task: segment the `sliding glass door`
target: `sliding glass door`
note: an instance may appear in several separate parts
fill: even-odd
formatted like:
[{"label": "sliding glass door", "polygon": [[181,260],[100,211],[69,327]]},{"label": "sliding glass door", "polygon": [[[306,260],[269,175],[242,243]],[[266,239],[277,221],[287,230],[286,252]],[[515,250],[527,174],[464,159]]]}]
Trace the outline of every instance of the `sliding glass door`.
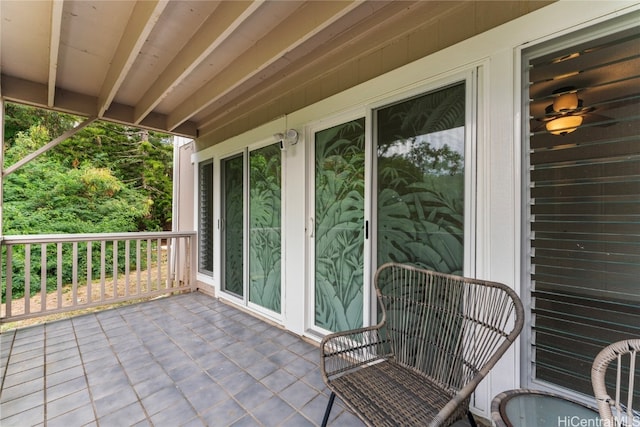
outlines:
[{"label": "sliding glass door", "polygon": [[[470,220],[465,213],[465,206],[469,204],[467,183],[471,181],[467,171],[470,132],[468,124],[471,72],[467,78],[423,94],[383,105],[370,111],[371,121],[361,118],[313,131],[313,176],[310,241],[312,270],[310,285],[312,296],[309,311],[313,313],[311,327],[320,333],[357,328],[372,322],[375,317],[372,280],[376,267],[386,262],[407,263],[447,273],[463,274],[465,270],[466,242],[465,230]],[[371,136],[367,137],[367,126],[371,127]]]},{"label": "sliding glass door", "polygon": [[465,174],[465,127],[466,97],[465,82],[451,86],[375,110],[375,120],[377,155],[377,265],[392,261],[412,264],[446,273],[462,274],[464,268]]},{"label": "sliding glass door", "polygon": [[222,208],[224,213],[222,234],[223,276],[222,287],[224,291],[241,298],[244,296],[244,224],[245,220],[244,211],[244,156],[240,154],[223,160],[221,164],[223,192]]},{"label": "sliding glass door", "polygon": [[364,188],[365,172],[364,117],[315,132],[314,217],[313,234],[314,264],[313,299],[314,326],[329,331],[339,331],[361,327],[363,323],[364,287],[363,281],[364,259]]},{"label": "sliding glass door", "polygon": [[249,157],[249,294],[249,302],[279,314],[281,310],[281,160],[281,152],[278,144],[274,144],[250,152]]},{"label": "sliding glass door", "polygon": [[222,290],[235,297],[242,299],[242,302],[278,315],[281,311],[281,152],[278,144],[273,144],[225,158],[221,162],[222,186],[223,230],[222,234],[223,276]]}]

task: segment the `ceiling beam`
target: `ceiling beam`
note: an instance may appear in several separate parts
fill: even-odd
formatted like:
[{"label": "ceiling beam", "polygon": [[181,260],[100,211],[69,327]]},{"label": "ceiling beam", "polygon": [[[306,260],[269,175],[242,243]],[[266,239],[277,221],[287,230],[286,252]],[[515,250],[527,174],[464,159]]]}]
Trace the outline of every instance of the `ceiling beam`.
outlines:
[{"label": "ceiling beam", "polygon": [[139,54],[141,49],[157,22],[168,3],[169,0],[137,1],[115,53],[101,89],[98,98],[98,116],[102,117],[112,102],[116,94]]},{"label": "ceiling beam", "polygon": [[165,96],[177,86],[201,63],[219,46],[252,14],[263,4],[264,0],[257,1],[222,1],[212,15],[203,23],[195,34],[164,70],[150,88],[145,93],[135,108],[134,123],[138,124],[162,101]]},{"label": "ceiling beam", "polygon": [[[47,95],[47,89],[46,85],[6,75],[0,75],[0,86],[3,90],[2,95],[4,100],[46,109]],[[97,98],[83,94],[62,89],[57,89],[56,104],[52,107],[56,111],[87,117],[96,116]],[[197,136],[196,124],[188,120],[170,132],[166,127],[167,118],[164,114],[152,113],[138,125],[143,128],[165,133],[172,133],[192,138]],[[107,121],[119,123],[124,125],[131,126],[133,114],[133,107],[112,103],[110,108],[101,119]]]},{"label": "ceiling beam", "polygon": [[[283,94],[301,87],[318,78],[313,71],[321,68],[325,74],[334,72],[350,62],[354,62],[376,50],[381,50],[393,45],[399,39],[421,28],[432,27],[445,13],[451,13],[452,7],[448,2],[425,2],[419,0],[413,3],[392,1],[385,5],[376,0],[375,5],[381,5],[379,10],[374,11],[369,18],[351,26],[348,30],[337,35],[330,43],[326,43],[317,48],[312,59],[298,57],[287,72],[285,77],[281,74],[272,76],[263,80],[257,85],[241,96],[234,96],[237,101],[232,104],[225,103],[206,117],[199,121],[199,137],[209,135],[231,122],[251,115],[263,105],[273,99],[273,92],[279,92]],[[401,27],[402,31],[397,30]]]},{"label": "ceiling beam", "polygon": [[[361,1],[336,1],[334,2],[312,2],[306,3],[301,7],[284,22],[246,51],[230,66],[225,69],[196,92],[192,94],[169,115],[167,127],[171,130],[201,111],[279,59],[288,52],[299,46],[358,6]],[[309,23],[317,23],[310,27]]]},{"label": "ceiling beam", "polygon": [[49,62],[48,85],[48,98],[47,103],[48,107],[53,107],[55,103],[56,82],[57,78],[58,57],[60,42],[64,0],[53,0],[51,7],[51,25],[49,49]]}]

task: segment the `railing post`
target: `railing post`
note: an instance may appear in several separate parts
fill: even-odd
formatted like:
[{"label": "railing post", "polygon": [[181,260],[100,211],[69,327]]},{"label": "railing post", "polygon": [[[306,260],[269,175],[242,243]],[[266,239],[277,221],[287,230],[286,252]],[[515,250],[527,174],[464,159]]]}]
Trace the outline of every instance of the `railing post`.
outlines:
[{"label": "railing post", "polygon": [[190,252],[188,257],[189,259],[187,265],[187,277],[189,278],[190,286],[192,292],[197,290],[197,273],[196,269],[197,251],[197,236],[192,235],[188,237],[189,246]]},{"label": "railing post", "polygon": [[7,265],[6,270],[6,286],[5,297],[6,295],[5,303],[5,307],[6,317],[11,317],[12,313],[11,311],[12,293],[13,284],[12,277],[12,272],[13,268],[12,261],[12,246],[8,245],[6,253],[6,261]]},{"label": "railing post", "polygon": [[[196,287],[196,265],[197,247],[194,240],[195,232],[148,232],[144,233],[115,233],[3,236],[2,243],[6,248],[0,269],[4,269],[6,287],[4,311],[0,316],[0,322],[5,322],[146,298],[183,291],[194,291]],[[40,245],[40,293],[37,297],[42,308],[37,312],[31,301],[31,270],[36,264],[34,245]],[[13,303],[14,276],[25,278],[24,311],[21,304]],[[20,254],[25,253],[24,271],[14,271],[13,259],[16,254],[14,247],[19,247]],[[82,278],[82,262],[86,262],[86,284]],[[131,251],[135,251],[135,266],[131,265]],[[48,295],[47,282],[56,285]],[[119,293],[118,286],[119,282],[126,289]],[[123,262],[119,261],[120,252],[124,253]],[[47,266],[48,256],[54,266]],[[163,241],[167,243],[166,252],[162,245]],[[132,239],[136,241],[135,248],[131,243]],[[125,277],[119,278],[121,272]],[[53,303],[57,296],[57,304]]]}]

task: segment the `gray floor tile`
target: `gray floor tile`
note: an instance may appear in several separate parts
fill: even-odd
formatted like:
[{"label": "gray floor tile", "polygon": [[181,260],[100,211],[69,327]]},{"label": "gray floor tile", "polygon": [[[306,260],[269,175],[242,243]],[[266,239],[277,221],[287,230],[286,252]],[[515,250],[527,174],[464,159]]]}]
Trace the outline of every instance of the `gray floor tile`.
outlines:
[{"label": "gray floor tile", "polygon": [[314,398],[318,395],[318,391],[313,389],[304,383],[299,381],[297,381],[290,386],[279,393],[280,396],[284,399],[291,405],[297,409],[301,409],[303,407]]},{"label": "gray floor tile", "polygon": [[84,426],[94,421],[95,419],[95,414],[91,405],[85,405],[54,418],[49,418],[47,421],[47,427],[61,427],[80,426]]},{"label": "gray floor tile", "polygon": [[149,422],[146,418],[147,416],[139,402],[136,402],[98,419],[100,427],[117,427],[136,424],[140,422]]},{"label": "gray floor tile", "polygon": [[218,363],[218,364],[206,371],[211,377],[217,381],[219,381],[232,375],[237,375],[243,371],[234,363],[227,359]]},{"label": "gray floor tile", "polygon": [[239,393],[235,395],[235,397],[241,405],[249,411],[261,405],[266,400],[271,398],[274,394],[262,384],[256,382],[251,385],[244,390]]},{"label": "gray floor tile", "polygon": [[78,353],[78,355],[70,357],[55,361],[50,361],[47,357],[47,373],[51,373],[51,374],[74,367],[82,365],[82,361]]},{"label": "gray floor tile", "polygon": [[25,410],[11,416],[3,411],[4,405],[0,405],[0,425],[3,427],[23,427],[26,425],[33,426],[45,423],[44,422],[44,411],[45,407],[44,404],[38,406],[27,410]]},{"label": "gray floor tile", "polygon": [[213,407],[224,401],[229,399],[231,396],[227,393],[226,393],[222,387],[216,384],[213,384],[208,387],[202,388],[197,391],[186,394],[189,404],[195,409],[198,414],[204,414]]},{"label": "gray floor tile", "polygon": [[[196,293],[176,296],[50,323],[46,325],[4,332],[0,337],[0,373],[7,372],[2,386],[1,425],[98,426],[138,425],[143,426],[303,426],[320,424],[328,398],[318,365],[319,353],[315,346],[291,334],[203,294]],[[335,424],[362,425],[337,402],[330,418]],[[48,374],[44,375],[45,360]]]},{"label": "gray floor tile", "polygon": [[234,399],[227,399],[214,407],[201,416],[204,422],[208,426],[226,426],[231,425],[247,414],[247,413]]},{"label": "gray floor tile", "polygon": [[281,424],[283,420],[291,416],[295,412],[296,412],[294,408],[277,396],[274,396],[251,411],[254,417],[263,425],[267,427],[275,427]]},{"label": "gray floor tile", "polygon": [[179,382],[197,374],[201,373],[201,368],[194,363],[194,362],[190,360],[186,360],[184,363],[172,369],[167,372],[168,374],[175,382]]},{"label": "gray floor tile", "polygon": [[46,358],[48,364],[51,363],[73,358],[80,358],[80,352],[77,347],[67,348],[67,349],[55,352],[51,352],[49,348],[47,348],[47,353]]},{"label": "gray floor tile", "polygon": [[204,392],[203,389],[208,389],[210,392],[212,388],[220,389],[220,392],[224,392],[224,389],[204,372],[201,372],[198,374],[190,377],[182,381],[176,383],[176,385],[182,392],[187,398],[189,398],[194,395]]},{"label": "gray floor tile", "polygon": [[256,380],[250,375],[242,371],[238,371],[236,374],[228,376],[222,379],[216,381],[231,395],[235,395],[243,391],[247,388],[254,384],[255,384]]},{"label": "gray floor tile", "polygon": [[41,377],[27,382],[18,384],[10,387],[4,387],[2,391],[2,402],[8,402],[12,400],[32,394],[42,390],[44,386],[44,381],[41,375]]},{"label": "gray floor tile", "polygon": [[294,413],[293,415],[283,421],[279,426],[282,427],[313,427],[319,425],[319,423],[314,423],[309,420],[303,416],[299,413]]},{"label": "gray floor tile", "polygon": [[133,384],[138,383],[157,375],[165,373],[164,369],[157,363],[149,358],[143,358],[133,361],[123,363],[123,367],[126,374]]},{"label": "gray floor tile", "polygon": [[179,401],[172,405],[169,403],[168,407],[157,413],[151,416],[151,422],[156,426],[177,426],[188,420],[192,419],[197,416],[195,410],[189,405],[187,401]]},{"label": "gray floor tile", "polygon": [[264,424],[259,423],[254,417],[248,414],[243,417],[232,424],[231,425],[230,427],[262,427]]},{"label": "gray floor tile", "polygon": [[350,412],[345,410],[340,413],[333,423],[342,427],[361,427],[364,425],[362,421]]},{"label": "gray floor tile", "polygon": [[179,390],[174,385],[169,387],[166,387],[142,399],[142,403],[147,413],[151,415],[155,414],[167,408],[168,402],[177,402],[181,400],[185,400],[185,398]]},{"label": "gray floor tile", "polygon": [[272,362],[267,359],[263,358],[247,367],[246,371],[256,379],[259,380],[274,372],[278,369],[278,365]]},{"label": "gray floor tile", "polygon": [[38,390],[40,391],[5,402],[4,399],[0,405],[0,413],[2,418],[6,418],[11,417],[25,411],[41,406],[45,403],[44,398],[44,390]]},{"label": "gray floor tile", "polygon": [[116,390],[122,390],[127,389],[131,387],[130,383],[125,375],[121,374],[108,379],[98,384],[94,384],[89,382],[91,388],[92,396],[94,400],[100,399],[105,396],[112,394]]},{"label": "gray floor tile", "polygon": [[[305,405],[301,408],[300,412],[307,418],[313,421],[318,425],[320,425],[325,413],[328,402],[328,396],[318,395]],[[339,414],[342,410],[337,403],[338,403],[338,399],[335,400],[331,413],[330,421],[335,419]]]},{"label": "gray floor tile", "polygon": [[140,383],[135,383],[133,386],[140,398],[144,398],[153,394],[165,388],[175,387],[172,379],[165,374],[161,375],[155,376],[143,381]]},{"label": "gray floor tile", "polygon": [[4,377],[3,387],[12,387],[35,380],[42,377],[44,373],[44,366],[35,367],[27,369],[23,369],[18,363],[15,365],[10,365],[7,370],[5,378]]},{"label": "gray floor tile", "polygon": [[79,377],[69,381],[55,385],[46,389],[46,398],[51,401],[70,395],[76,392],[87,388],[88,386],[85,377]]},{"label": "gray floor tile", "polygon": [[294,376],[283,369],[278,369],[260,381],[271,390],[276,393],[283,390],[298,380]]},{"label": "gray floor tile", "polygon": [[47,417],[50,418],[54,418],[66,413],[85,406],[91,406],[91,399],[87,389],[83,389],[71,394],[52,401],[47,401],[46,409]]},{"label": "gray floor tile", "polygon": [[297,357],[285,365],[285,369],[297,377],[302,378],[317,369],[318,365],[310,362],[307,360],[300,357]]},{"label": "gray floor tile", "polygon": [[71,368],[48,375],[47,375],[45,379],[47,386],[52,386],[66,382],[79,377],[84,377],[85,373],[82,366],[76,366]]},{"label": "gray floor tile", "polygon": [[132,404],[138,401],[138,398],[133,389],[124,387],[119,389],[115,388],[111,388],[112,393],[97,399],[94,398],[94,404],[97,415],[100,418],[108,415]]},{"label": "gray floor tile", "polygon": [[290,362],[298,358],[295,354],[283,348],[275,353],[271,354],[268,358],[270,360],[274,363],[280,366],[286,366]]}]

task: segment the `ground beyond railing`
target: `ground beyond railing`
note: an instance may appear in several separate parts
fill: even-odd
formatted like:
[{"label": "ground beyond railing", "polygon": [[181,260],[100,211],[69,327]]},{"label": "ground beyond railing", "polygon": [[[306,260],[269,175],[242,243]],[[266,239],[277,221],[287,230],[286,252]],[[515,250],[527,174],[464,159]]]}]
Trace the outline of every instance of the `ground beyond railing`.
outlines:
[{"label": "ground beyond railing", "polygon": [[1,243],[2,251],[2,303],[0,307],[0,323],[112,304],[195,289],[196,232],[147,232],[142,233],[119,233],[4,236]]}]

